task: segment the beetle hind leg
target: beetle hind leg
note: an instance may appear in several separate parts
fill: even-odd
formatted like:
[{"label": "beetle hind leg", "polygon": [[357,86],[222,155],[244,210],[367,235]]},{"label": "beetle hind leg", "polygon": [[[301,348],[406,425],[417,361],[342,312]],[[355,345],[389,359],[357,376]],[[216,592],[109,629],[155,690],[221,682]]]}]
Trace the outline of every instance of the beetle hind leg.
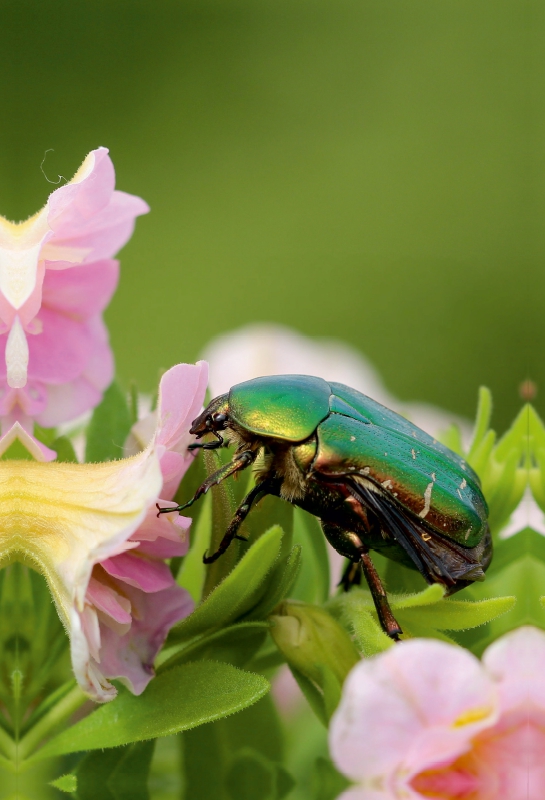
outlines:
[{"label": "beetle hind leg", "polygon": [[380,622],[383,629],[389,637],[396,641],[403,632],[393,614],[389,604],[385,589],[367,550],[363,547],[360,555],[363,572],[369,586]]},{"label": "beetle hind leg", "polygon": [[402,631],[393,614],[388,601],[387,595],[379,575],[372,561],[368,550],[357,535],[336,524],[322,521],[322,528],[330,544],[340,553],[348,557],[351,561],[344,573],[341,582],[346,591],[356,583],[360,583],[362,572],[365,577],[374,602],[381,627],[390,638],[397,641]]}]

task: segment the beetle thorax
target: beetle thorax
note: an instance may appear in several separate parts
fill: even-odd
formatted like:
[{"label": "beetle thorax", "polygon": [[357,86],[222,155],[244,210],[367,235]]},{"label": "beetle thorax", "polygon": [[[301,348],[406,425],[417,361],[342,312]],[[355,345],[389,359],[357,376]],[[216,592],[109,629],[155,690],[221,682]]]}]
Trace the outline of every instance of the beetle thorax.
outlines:
[{"label": "beetle thorax", "polygon": [[305,479],[300,467],[294,457],[294,448],[292,443],[267,437],[259,437],[249,432],[231,420],[223,436],[230,445],[235,447],[237,452],[248,451],[262,454],[262,461],[255,477],[259,481],[269,477],[281,478],[280,496],[285,500],[292,502],[304,496],[305,492]]}]

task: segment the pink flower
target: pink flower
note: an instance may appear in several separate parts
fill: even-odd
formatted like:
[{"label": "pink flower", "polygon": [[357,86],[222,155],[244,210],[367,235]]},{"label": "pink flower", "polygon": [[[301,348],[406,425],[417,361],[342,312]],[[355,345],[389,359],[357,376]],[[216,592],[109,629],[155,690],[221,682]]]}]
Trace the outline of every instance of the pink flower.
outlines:
[{"label": "pink flower", "polygon": [[[73,660],[76,677],[87,692],[99,700],[110,700],[116,693],[109,679],[121,679],[134,694],[141,694],[153,676],[153,662],[165,639],[169,629],[193,610],[193,602],[188,592],[176,584],[165,559],[184,555],[188,548],[190,519],[177,514],[157,516],[154,500],[140,526],[109,554],[94,564],[79,617],[82,632],[73,648]],[[192,438],[188,432],[192,421],[202,408],[208,374],[206,362],[195,365],[181,364],[169,370],[161,379],[155,431],[148,447],[152,447],[158,457],[163,481],[159,504],[168,505],[193,457],[186,450]],[[142,422],[135,426],[137,432],[142,430]]]},{"label": "pink flower", "polygon": [[417,800],[434,797],[444,800],[539,800],[545,796],[545,684],[542,677],[545,660],[545,633],[535,628],[523,627],[504,636],[488,648],[481,663],[466,650],[436,640],[416,639],[404,642],[373,658],[360,662],[349,675],[344,687],[342,700],[332,720],[330,731],[330,750],[337,768],[358,784],[341,795],[342,800]]},{"label": "pink flower", "polygon": [[132,236],[136,216],[148,212],[148,206],[140,198],[115,190],[115,173],[107,148],[99,148],[89,154],[72,180],[52,193],[43,209],[24,223],[12,223],[0,216],[0,353],[0,413],[3,433],[16,421],[31,432],[33,419],[48,427],[72,419],[96,405],[113,377],[113,362],[102,314],[117,285],[119,264],[112,257]]}]

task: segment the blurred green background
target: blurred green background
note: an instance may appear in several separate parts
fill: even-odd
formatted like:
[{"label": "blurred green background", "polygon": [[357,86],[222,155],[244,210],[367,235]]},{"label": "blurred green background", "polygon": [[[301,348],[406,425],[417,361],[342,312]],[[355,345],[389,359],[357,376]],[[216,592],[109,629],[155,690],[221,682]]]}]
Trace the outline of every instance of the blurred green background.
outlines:
[{"label": "blurred green background", "polygon": [[359,347],[378,367],[390,390],[404,399],[423,399],[472,416],[479,383],[491,385],[496,401],[495,422],[501,429],[519,408],[518,386],[527,375],[543,385],[545,271],[542,266],[544,4],[513,0],[329,0],[45,0],[0,2],[1,123],[0,128],[0,213],[22,219],[40,208],[51,189],[39,168],[47,147],[46,174],[70,178],[90,149],[108,145],[116,167],[119,188],[143,196],[153,207],[122,254],[122,282],[107,316],[122,380],[137,379],[143,389],[152,389],[159,369],[181,360],[194,360],[210,337],[253,320],[279,321],[312,335],[341,337]]}]

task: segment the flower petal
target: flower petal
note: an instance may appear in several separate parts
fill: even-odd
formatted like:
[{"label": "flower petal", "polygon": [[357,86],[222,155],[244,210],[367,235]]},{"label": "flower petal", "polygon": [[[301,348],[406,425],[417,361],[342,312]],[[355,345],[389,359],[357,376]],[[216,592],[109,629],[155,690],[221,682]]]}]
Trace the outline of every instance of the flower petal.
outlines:
[{"label": "flower petal", "polygon": [[163,562],[147,559],[132,553],[122,553],[113,558],[101,560],[101,566],[111,576],[143,591],[152,593],[160,591],[172,585],[174,580],[168,566]]},{"label": "flower petal", "polygon": [[158,497],[162,480],[157,454],[154,450],[148,449],[134,458],[99,464],[42,463],[30,461],[0,461],[0,562],[19,555],[33,563],[44,574],[52,593],[60,616],[70,635],[74,671],[82,687],[96,699],[105,700],[115,695],[115,690],[91,661],[91,652],[96,644],[96,626],[86,609],[85,597],[93,565],[125,551],[129,539]]},{"label": "flower petal", "polygon": [[535,714],[539,714],[545,726],[545,683],[543,679],[543,671],[545,664],[545,632],[530,626],[523,626],[503,636],[487,648],[483,656],[483,663],[486,669],[498,684],[501,709],[503,713],[519,708]]},{"label": "flower petal", "polygon": [[454,758],[467,749],[472,736],[495,723],[497,701],[495,687],[477,659],[467,651],[438,641],[413,639],[399,644],[379,656],[361,661],[352,670],[345,683],[341,702],[332,719],[330,730],[330,747],[333,759],[340,770],[351,778],[369,785],[380,778],[386,786],[394,786],[401,780],[404,787],[410,776],[430,766]]},{"label": "flower petal", "polygon": [[57,456],[56,452],[50,449],[40,442],[26,430],[23,428],[19,422],[15,422],[7,432],[3,434],[0,440],[0,456],[2,456],[13,443],[17,440],[23,445],[34,459],[39,462],[47,462],[55,460]]},{"label": "flower petal", "polygon": [[161,378],[158,403],[159,417],[157,443],[164,445],[167,450],[178,452],[186,458],[189,465],[192,457],[187,454],[187,445],[191,439],[188,435],[188,431],[191,424],[201,410],[208,379],[208,365],[203,360],[194,365],[188,364],[178,364],[167,371]]},{"label": "flower petal", "polygon": [[5,354],[6,374],[8,386],[12,388],[20,388],[24,387],[27,381],[27,372],[29,360],[29,346],[22,326],[19,317],[16,316],[6,341],[5,346]]},{"label": "flower petal", "polygon": [[61,271],[47,270],[44,278],[42,300],[42,305],[59,313],[74,316],[81,320],[100,314],[108,305],[117,286],[119,275],[119,261],[108,259],[90,264],[85,264]]},{"label": "flower petal", "polygon": [[124,636],[120,638],[112,631],[105,627],[101,628],[100,670],[111,679],[119,678],[135,694],[140,694],[154,675],[153,662],[163,643],[170,628],[178,621],[186,617],[193,609],[193,602],[188,592],[175,584],[162,591],[151,594],[145,594],[129,587],[127,591],[133,608],[133,621],[130,631]]}]

